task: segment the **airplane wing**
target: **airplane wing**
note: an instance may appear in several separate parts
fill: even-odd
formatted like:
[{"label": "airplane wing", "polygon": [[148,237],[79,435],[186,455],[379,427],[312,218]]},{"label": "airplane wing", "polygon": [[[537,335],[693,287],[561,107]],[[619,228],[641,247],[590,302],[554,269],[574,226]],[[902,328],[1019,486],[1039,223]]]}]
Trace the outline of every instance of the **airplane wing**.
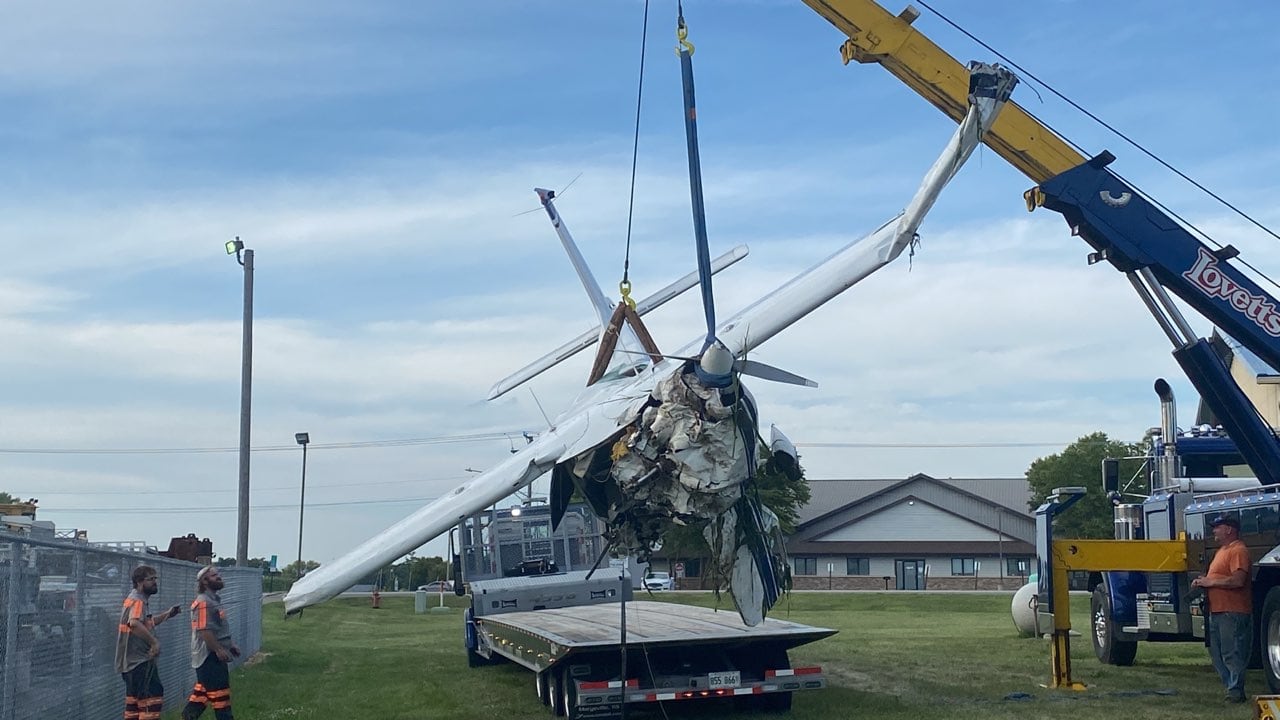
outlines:
[{"label": "airplane wing", "polygon": [[498,502],[531,483],[547,472],[558,462],[575,456],[608,440],[620,431],[646,399],[655,380],[670,373],[676,364],[665,360],[635,376],[603,381],[584,390],[571,409],[558,418],[555,425],[499,464],[479,474],[333,561],[324,564],[295,583],[284,599],[286,613],[294,613],[306,607],[330,599],[378,570],[449,530],[464,518]]},{"label": "airplane wing", "polygon": [[453,527],[465,517],[510,495],[516,490],[532,482],[551,468],[567,448],[581,438],[587,424],[585,415],[544,433],[500,464],[481,473],[335,560],[324,564],[295,583],[284,600],[286,613],[293,613],[306,607],[329,599]]},{"label": "airplane wing", "polygon": [[[1012,75],[995,67],[975,64],[974,76],[985,70],[993,74],[1001,84],[992,88],[989,96],[974,98],[967,113],[946,147],[925,176],[915,196],[903,212],[867,236],[856,240],[717,326],[717,336],[735,356],[741,357],[815,309],[893,260],[912,242],[926,214],[933,206],[944,188],[980,143],[983,135],[995,120],[1016,81]],[[693,341],[682,350],[682,354],[697,350],[700,341]]]}]

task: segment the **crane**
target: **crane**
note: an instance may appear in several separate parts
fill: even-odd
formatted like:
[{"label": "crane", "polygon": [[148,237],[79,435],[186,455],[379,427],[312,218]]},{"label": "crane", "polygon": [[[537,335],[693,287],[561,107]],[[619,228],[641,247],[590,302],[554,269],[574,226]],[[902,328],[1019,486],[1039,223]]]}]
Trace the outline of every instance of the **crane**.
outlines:
[{"label": "crane", "polygon": [[[1088,158],[1011,100],[983,138],[987,145],[1036,184],[1023,195],[1028,211],[1043,207],[1061,213],[1073,232],[1091,246],[1089,264],[1107,263],[1124,274],[1172,344],[1175,359],[1227,433],[1227,438],[1182,437],[1170,420],[1153,450],[1152,493],[1139,509],[1146,521],[1144,541],[1053,541],[1052,516],[1066,509],[1082,489],[1066,488],[1037,511],[1037,553],[1040,558],[1040,605],[1053,611],[1052,686],[1081,687],[1070,675],[1066,582],[1066,568],[1107,573],[1094,596],[1094,638],[1107,635],[1107,651],[1095,650],[1106,663],[1131,664],[1137,638],[1189,639],[1197,634],[1185,572],[1190,557],[1204,557],[1203,541],[1194,547],[1185,541],[1222,496],[1196,495],[1196,480],[1190,467],[1222,469],[1224,462],[1191,461],[1200,439],[1234,446],[1235,452],[1217,455],[1242,457],[1256,476],[1246,497],[1238,492],[1229,499],[1243,512],[1280,513],[1280,441],[1235,380],[1210,340],[1196,336],[1170,295],[1175,295],[1271,366],[1280,370],[1280,303],[1232,262],[1241,253],[1230,245],[1212,248],[1108,167],[1116,158],[1106,150]],[[844,63],[878,64],[953,120],[963,112],[972,81],[968,69],[912,26],[920,13],[911,6],[895,16],[872,0],[803,0],[848,37],[840,51]],[[1274,534],[1258,533],[1257,543],[1249,544],[1254,561],[1253,587],[1261,610],[1258,643],[1273,693],[1280,690],[1280,546],[1274,547]],[[1135,598],[1150,599],[1147,608],[1170,623],[1161,632],[1137,619]],[[1173,406],[1163,379],[1156,386],[1166,407]]]}]

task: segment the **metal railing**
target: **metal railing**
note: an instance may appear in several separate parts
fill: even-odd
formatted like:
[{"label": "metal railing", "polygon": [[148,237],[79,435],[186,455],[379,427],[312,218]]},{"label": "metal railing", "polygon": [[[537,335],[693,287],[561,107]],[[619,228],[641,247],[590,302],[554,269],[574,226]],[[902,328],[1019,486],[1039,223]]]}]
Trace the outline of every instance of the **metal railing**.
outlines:
[{"label": "metal railing", "polygon": [[[151,611],[158,616],[175,603],[185,611],[156,629],[162,650],[157,662],[165,693],[165,710],[178,710],[191,690],[195,677],[190,664],[190,628],[188,608],[195,596],[197,564],[150,555],[117,551],[76,542],[38,539],[0,532],[0,664],[0,720],[46,720],[56,718],[76,718],[86,720],[115,720],[123,715],[124,685],[113,665],[121,603],[131,588],[130,573],[141,563],[157,568],[159,592],[149,600]],[[242,651],[238,664],[253,655],[261,646],[262,573],[256,568],[220,568],[226,586],[221,593],[235,639]]]}]

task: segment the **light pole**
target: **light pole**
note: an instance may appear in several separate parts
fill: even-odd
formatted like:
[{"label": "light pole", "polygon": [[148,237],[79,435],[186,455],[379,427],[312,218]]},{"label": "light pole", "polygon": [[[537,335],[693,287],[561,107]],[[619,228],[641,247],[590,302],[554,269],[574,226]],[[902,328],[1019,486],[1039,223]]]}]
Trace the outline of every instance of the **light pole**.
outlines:
[{"label": "light pole", "polygon": [[254,250],[245,248],[238,236],[232,241],[228,241],[225,246],[227,253],[236,255],[237,260],[243,267],[244,282],[243,299],[240,429],[239,460],[238,519],[236,557],[236,566],[247,566],[248,556],[250,477],[250,426],[252,371],[252,318],[253,296],[253,266]]},{"label": "light pole", "polygon": [[309,442],[309,434],[304,432],[295,434],[295,440],[302,448],[302,467],[299,518],[298,563],[298,578],[300,579],[303,574],[302,548],[303,544],[303,523],[305,503],[305,489],[307,446]]}]

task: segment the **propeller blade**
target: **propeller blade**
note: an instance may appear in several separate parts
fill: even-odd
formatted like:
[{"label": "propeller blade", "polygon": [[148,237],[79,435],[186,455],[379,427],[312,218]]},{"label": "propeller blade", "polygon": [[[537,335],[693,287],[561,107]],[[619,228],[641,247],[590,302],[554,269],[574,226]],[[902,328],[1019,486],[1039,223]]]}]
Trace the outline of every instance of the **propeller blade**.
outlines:
[{"label": "propeller blade", "polygon": [[706,227],[705,212],[697,134],[696,109],[691,51],[691,46],[682,45],[679,53],[681,65],[690,187],[699,276],[707,333],[703,351],[709,349],[716,341],[715,331],[716,323],[710,258]]},{"label": "propeller blade", "polygon": [[[746,359],[733,363],[732,370],[736,372],[765,380],[814,388],[818,387],[817,382],[804,377],[758,361]],[[698,362],[702,365],[711,366],[718,365],[717,360],[721,359],[715,349],[723,345],[713,345],[710,349],[715,358],[708,358],[707,353],[695,358],[691,357],[667,354],[661,355],[665,359]],[[620,349],[615,352],[641,356],[648,356],[642,352]],[[728,369],[723,373],[711,373],[707,368],[703,368],[706,373],[717,375],[727,375]],[[726,350],[722,355],[728,355]]]},{"label": "propeller blade", "polygon": [[812,380],[767,364],[752,360],[743,360],[735,365],[735,369],[743,374],[771,381],[817,388],[818,384]]}]

